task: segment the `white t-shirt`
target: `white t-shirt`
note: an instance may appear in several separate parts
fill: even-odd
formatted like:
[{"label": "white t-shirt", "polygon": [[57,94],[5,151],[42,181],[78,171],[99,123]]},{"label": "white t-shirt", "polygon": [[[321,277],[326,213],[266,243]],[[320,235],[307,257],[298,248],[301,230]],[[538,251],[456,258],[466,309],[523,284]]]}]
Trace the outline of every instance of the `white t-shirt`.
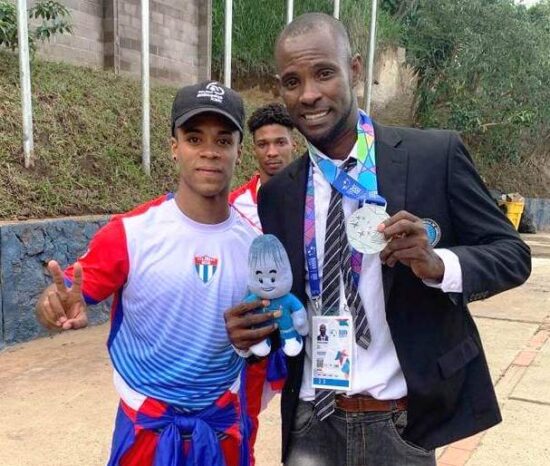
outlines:
[{"label": "white t-shirt", "polygon": [[[247,294],[248,265],[246,253],[258,232],[232,207],[228,219],[221,223],[212,225],[198,223],[185,216],[178,207],[173,197],[169,195],[151,202],[125,215],[115,217],[94,236],[88,252],[78,261],[83,265],[84,277],[83,292],[87,301],[93,303],[115,293],[112,316],[112,326],[108,344],[110,355],[116,371],[115,384],[122,399],[135,408],[138,396],[151,396],[186,410],[199,410],[209,405],[235,384],[243,364],[241,359],[232,349],[225,328],[223,312],[241,301]],[[68,269],[67,278],[72,279],[72,270]]]}]

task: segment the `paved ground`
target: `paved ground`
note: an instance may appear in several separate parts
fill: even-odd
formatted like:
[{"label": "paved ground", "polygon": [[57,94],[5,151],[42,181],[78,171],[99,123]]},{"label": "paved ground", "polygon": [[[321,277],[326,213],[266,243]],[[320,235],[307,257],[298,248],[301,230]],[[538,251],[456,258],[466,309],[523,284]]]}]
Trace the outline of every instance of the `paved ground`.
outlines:
[{"label": "paved ground", "polygon": [[480,435],[456,443],[439,453],[439,466],[457,466],[466,464],[472,466],[550,466],[550,234],[526,235],[534,255],[532,276],[525,285],[518,289],[501,294],[472,306],[472,312],[479,327],[503,416],[503,423]]},{"label": "paved ground", "polygon": [[[9,348],[0,354],[0,466],[94,466],[104,464],[109,451],[109,443],[117,398],[112,387],[110,366],[104,344],[108,326],[102,326],[42,339]],[[503,412],[504,422],[486,433],[454,444],[438,452],[440,466],[550,466],[550,234],[527,237],[535,254],[532,277],[525,286],[471,306],[480,330]],[[279,464],[279,443],[278,402],[276,398],[262,416],[262,426],[257,448],[259,466],[275,466]]]}]

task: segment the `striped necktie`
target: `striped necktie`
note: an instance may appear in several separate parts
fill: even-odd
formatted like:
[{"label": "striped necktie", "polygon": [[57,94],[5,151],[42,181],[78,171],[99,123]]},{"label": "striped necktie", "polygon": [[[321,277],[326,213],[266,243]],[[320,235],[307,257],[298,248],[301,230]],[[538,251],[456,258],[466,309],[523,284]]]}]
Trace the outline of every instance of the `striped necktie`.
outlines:
[{"label": "striped necktie", "polygon": [[[339,315],[340,301],[340,274],[343,278],[346,301],[354,321],[356,343],[366,349],[370,343],[371,337],[366,314],[353,275],[351,264],[351,249],[346,235],[345,220],[342,203],[342,194],[333,187],[327,215],[325,241],[322,288],[322,307],[324,315]],[[318,418],[323,421],[335,411],[335,392],[331,390],[316,389],[315,398],[315,411]],[[356,159],[350,158],[341,168],[346,171],[351,170],[357,163]]]}]

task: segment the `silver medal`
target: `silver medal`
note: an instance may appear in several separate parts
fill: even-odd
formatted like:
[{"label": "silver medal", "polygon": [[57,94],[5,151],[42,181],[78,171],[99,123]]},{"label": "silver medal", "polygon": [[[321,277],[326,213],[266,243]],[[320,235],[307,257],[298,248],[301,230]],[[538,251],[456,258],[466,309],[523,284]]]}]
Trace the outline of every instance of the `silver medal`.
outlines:
[{"label": "silver medal", "polygon": [[374,254],[382,251],[388,242],[383,234],[377,231],[377,227],[385,220],[389,218],[385,206],[381,206],[370,204],[365,204],[348,217],[346,224],[346,231],[349,243],[356,250],[364,254]]}]

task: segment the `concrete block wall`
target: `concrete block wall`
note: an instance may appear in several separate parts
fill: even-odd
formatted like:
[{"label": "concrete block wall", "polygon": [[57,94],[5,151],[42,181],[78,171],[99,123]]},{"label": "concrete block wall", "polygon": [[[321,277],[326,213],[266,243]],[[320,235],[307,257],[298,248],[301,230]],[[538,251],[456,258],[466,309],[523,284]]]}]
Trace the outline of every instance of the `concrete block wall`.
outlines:
[{"label": "concrete block wall", "polygon": [[[150,4],[150,72],[152,77],[161,80],[180,84],[195,82],[200,79],[199,60],[199,2],[191,1],[165,0],[153,0]],[[126,74],[139,75],[141,67],[141,27],[140,0],[118,0],[118,28],[120,72]]]},{"label": "concrete block wall", "polygon": [[[0,224],[0,349],[8,345],[29,340],[48,333],[37,323],[35,316],[35,306],[41,291],[52,282],[47,267],[48,260],[55,259],[64,267],[73,262],[84,253],[93,234],[106,222],[107,218],[101,217],[75,218]],[[107,321],[109,316],[110,300],[95,306],[90,306],[88,315],[91,325]]]},{"label": "concrete block wall", "polygon": [[73,33],[56,36],[39,48],[38,55],[43,58],[50,60],[68,62],[73,64],[95,68],[104,68],[103,14],[104,0],[62,0],[62,3],[70,10]]},{"label": "concrete block wall", "polygon": [[[112,69],[118,74],[132,75],[139,78],[141,70],[141,13],[140,0],[64,0],[72,15],[73,33],[57,37],[39,48],[39,55],[47,59],[63,61],[96,68]],[[154,79],[178,85],[189,84],[208,78],[210,66],[211,24],[210,20],[211,8],[211,0],[150,0],[150,74]]]}]

